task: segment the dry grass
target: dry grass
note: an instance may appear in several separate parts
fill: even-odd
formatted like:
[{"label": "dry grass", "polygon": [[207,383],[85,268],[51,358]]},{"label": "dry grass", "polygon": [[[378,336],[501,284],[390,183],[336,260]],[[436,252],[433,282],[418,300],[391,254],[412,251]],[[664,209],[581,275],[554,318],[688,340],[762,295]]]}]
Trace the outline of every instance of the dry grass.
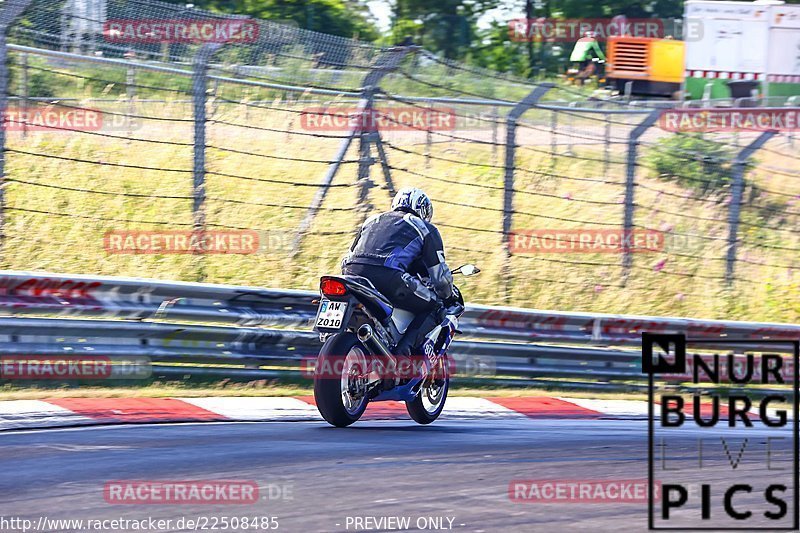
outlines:
[{"label": "dry grass", "polygon": [[[339,211],[322,211],[294,256],[290,242],[317,188],[297,184],[315,184],[326,170],[326,164],[280,160],[276,157],[330,160],[340,141],[213,124],[209,126],[208,145],[261,154],[257,157],[209,147],[207,170],[251,179],[207,175],[207,220],[211,228],[254,228],[265,232],[268,242],[259,254],[227,256],[147,255],[106,254],[102,236],[109,230],[190,229],[192,200],[157,198],[165,196],[192,196],[192,173],[155,171],[102,165],[108,163],[191,170],[192,147],[113,139],[69,132],[9,134],[9,146],[14,150],[88,160],[94,164],[8,153],[6,198],[9,208],[2,268],[145,277],[312,289],[320,274],[337,270],[340,259],[349,246],[351,235],[328,235],[324,232],[351,232],[368,213],[388,206],[388,191],[380,187],[370,189],[368,206],[359,205],[355,163],[343,166],[335,182],[349,187],[330,189],[324,206]],[[470,301],[548,309],[793,322],[800,320],[800,278],[789,268],[765,266],[758,263],[796,264],[796,253],[778,248],[744,246],[737,266],[738,282],[729,290],[722,281],[727,231],[727,207],[723,199],[718,203],[692,199],[690,190],[643,174],[638,177],[636,225],[696,235],[687,242],[672,239],[664,252],[636,254],[632,274],[623,288],[619,254],[549,254],[512,256],[505,274],[502,241],[502,148],[496,158],[488,145],[451,142],[433,145],[432,156],[478,163],[483,167],[452,163],[388,149],[391,165],[432,176],[424,179],[402,171],[393,171],[395,186],[422,186],[435,201],[435,218],[444,236],[450,265],[474,261],[484,270],[479,277],[458,281]],[[572,157],[559,145],[560,157],[551,157],[548,133],[537,130],[520,138],[529,147],[518,154],[514,229],[619,228],[623,211],[624,147],[615,146],[608,172],[595,160],[603,158],[602,145],[574,146]],[[798,206],[770,213],[745,208],[743,232],[750,242],[798,249]],[[295,114],[220,104],[215,119],[260,127],[303,131]],[[144,121],[130,136],[179,143],[192,143],[191,122]],[[761,186],[800,195],[800,181],[759,168],[748,177]],[[137,113],[184,119],[191,113],[185,104],[137,104]],[[424,134],[389,133],[388,141],[409,150],[425,153]],[[796,160],[766,152],[758,157],[767,167],[796,168]],[[13,180],[115,193],[106,195],[36,186]],[[372,168],[372,181],[382,185],[379,165]],[[464,136],[488,137],[488,133],[457,133]],[[116,193],[153,196],[127,198]],[[779,229],[756,229],[759,223]],[[54,214],[29,213],[18,209],[42,211]],[[347,159],[358,158],[354,146]],[[278,100],[270,106],[288,106]],[[572,132],[584,125],[572,123]],[[257,203],[284,205],[271,208]]]}]

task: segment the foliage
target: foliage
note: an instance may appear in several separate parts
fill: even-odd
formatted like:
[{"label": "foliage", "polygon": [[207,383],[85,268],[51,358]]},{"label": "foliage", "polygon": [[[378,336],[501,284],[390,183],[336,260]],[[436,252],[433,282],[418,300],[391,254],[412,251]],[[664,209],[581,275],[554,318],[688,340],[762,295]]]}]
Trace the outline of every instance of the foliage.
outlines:
[{"label": "foliage", "polygon": [[[557,73],[563,70],[571,43],[523,43],[511,41],[508,32],[508,19],[527,17],[541,17],[567,19],[584,18],[610,18],[617,15],[624,15],[630,18],[682,18],[683,0],[603,0],[592,2],[581,0],[383,0],[384,5],[391,7],[391,27],[382,35],[367,6],[367,0],[196,0],[195,6],[220,12],[244,14],[259,18],[291,22],[303,28],[341,36],[355,37],[385,45],[413,42],[447,58],[462,60],[472,64],[533,78],[541,72]],[[486,15],[499,8],[504,10],[493,20]],[[186,0],[167,0],[184,5]],[[800,0],[789,0],[788,3],[800,3]]]},{"label": "foliage", "polygon": [[[302,28],[329,34],[347,37],[357,37],[364,40],[372,41],[378,38],[378,30],[369,15],[364,2],[340,0],[197,0],[194,4],[198,8],[219,12],[242,14],[257,18],[288,22],[295,24]],[[185,5],[186,0],[167,0],[173,3]]]},{"label": "foliage", "polygon": [[729,186],[732,180],[732,167],[731,162],[735,156],[734,150],[721,143],[706,139],[701,134],[676,134],[660,139],[645,159],[659,177],[674,181],[685,187],[696,190],[702,194],[724,190]]},{"label": "foliage", "polygon": [[393,7],[393,21],[396,27],[404,21],[415,21],[421,25],[421,31],[417,38],[416,43],[438,52],[450,59],[464,57],[475,43],[475,31],[478,18],[487,11],[496,7],[500,4],[499,0],[440,0],[434,3],[427,0],[395,0]]}]

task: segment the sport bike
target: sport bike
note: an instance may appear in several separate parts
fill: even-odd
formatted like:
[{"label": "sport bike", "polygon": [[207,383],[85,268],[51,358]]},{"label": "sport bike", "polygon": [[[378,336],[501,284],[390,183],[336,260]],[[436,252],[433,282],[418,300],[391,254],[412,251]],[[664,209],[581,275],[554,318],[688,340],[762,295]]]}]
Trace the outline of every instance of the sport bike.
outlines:
[{"label": "sport bike", "polygon": [[[321,276],[319,305],[314,328],[323,344],[317,359],[314,374],[314,393],[316,404],[323,418],[333,426],[346,427],[360,419],[369,402],[393,400],[405,402],[407,410],[412,419],[421,424],[429,424],[438,418],[444,408],[450,381],[447,351],[458,329],[458,321],[465,309],[464,300],[458,288],[454,286],[454,297],[441,312],[442,320],[412,352],[419,356],[397,357],[391,353],[414,318],[412,313],[395,307],[365,277],[348,275],[334,276]],[[470,276],[481,272],[476,266],[468,264],[455,269],[452,273]]]}]

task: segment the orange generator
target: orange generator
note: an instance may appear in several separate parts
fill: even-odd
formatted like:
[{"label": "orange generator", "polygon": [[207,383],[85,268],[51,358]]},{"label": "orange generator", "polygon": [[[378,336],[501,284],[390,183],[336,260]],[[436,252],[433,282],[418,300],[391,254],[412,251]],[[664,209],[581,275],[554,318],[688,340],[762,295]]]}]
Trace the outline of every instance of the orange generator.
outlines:
[{"label": "orange generator", "polygon": [[640,95],[674,97],[681,88],[684,76],[684,61],[685,49],[684,42],[679,40],[625,36],[617,36],[608,38],[607,53],[606,78],[608,83],[622,93],[626,93],[626,85],[631,82],[630,94]]}]

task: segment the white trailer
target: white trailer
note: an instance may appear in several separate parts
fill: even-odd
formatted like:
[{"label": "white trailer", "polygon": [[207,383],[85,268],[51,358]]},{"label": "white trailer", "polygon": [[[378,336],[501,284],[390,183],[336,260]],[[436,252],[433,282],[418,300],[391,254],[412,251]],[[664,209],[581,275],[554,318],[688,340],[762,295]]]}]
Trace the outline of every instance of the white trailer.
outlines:
[{"label": "white trailer", "polygon": [[688,0],[685,5],[684,24],[684,37],[686,50],[684,90],[694,99],[704,95],[718,98],[731,96],[731,82],[739,82],[741,89],[755,89],[762,96],[788,96],[800,94],[800,5],[791,5],[778,1],[735,2],[730,1]]}]

